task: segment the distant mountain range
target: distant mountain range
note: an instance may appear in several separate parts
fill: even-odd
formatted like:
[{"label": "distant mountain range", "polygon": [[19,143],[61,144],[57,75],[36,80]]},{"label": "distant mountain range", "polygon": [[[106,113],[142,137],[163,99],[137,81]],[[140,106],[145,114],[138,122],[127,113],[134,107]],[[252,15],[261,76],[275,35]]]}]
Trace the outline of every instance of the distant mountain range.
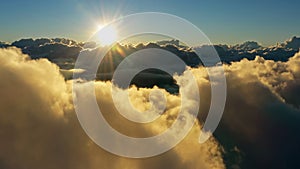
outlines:
[{"label": "distant mountain range", "polygon": [[[81,50],[86,50],[91,55],[93,55],[93,51],[100,49],[95,42],[77,42],[73,40],[62,38],[41,38],[39,39],[23,39],[10,43],[0,42],[0,48],[5,48],[13,46],[21,49],[23,53],[28,54],[33,59],[46,58],[60,67],[62,73],[66,79],[73,79],[73,71],[75,62]],[[165,41],[152,42],[145,44],[130,45],[116,43],[107,54],[107,56],[113,56],[113,58],[109,57],[104,57],[104,58],[99,66],[96,79],[99,80],[111,80],[114,71],[126,56],[142,49],[153,48],[160,48],[173,53],[183,60],[189,67],[197,67],[203,64],[195,52],[196,51],[205,54],[213,46],[205,45],[190,48],[192,47],[183,46],[178,40],[163,40]],[[300,45],[300,37],[292,37],[292,38],[282,43],[278,43],[276,46],[264,47],[258,43],[253,41],[248,41],[241,44],[233,45],[213,45],[217,52],[222,62],[228,64],[239,61],[243,59],[253,60],[256,56],[260,56],[267,60],[281,61],[285,62],[297,52],[299,51]],[[153,87],[154,85],[165,89],[171,93],[178,93],[179,88],[172,76],[171,76],[165,72],[154,69],[141,71],[130,83],[140,87]]]},{"label": "distant mountain range", "polygon": [[[259,43],[252,41],[248,41],[241,44],[233,45],[214,45],[214,47],[218,53],[220,57],[222,62],[227,63],[238,61],[245,58],[252,60],[258,55],[268,60],[281,61],[286,61],[297,52],[299,51],[300,45],[300,37],[292,37],[292,38],[282,43],[278,43],[277,45],[268,47],[262,47]],[[22,49],[23,52],[29,55],[34,59],[41,58],[47,58],[52,61],[58,59],[76,59],[80,51],[85,48],[94,48],[98,45],[94,42],[77,42],[73,40],[62,38],[41,38],[39,39],[22,39],[14,42],[10,44],[0,41],[0,47],[3,48],[14,46]],[[197,66],[202,63],[197,56],[193,51],[192,48],[181,45],[178,40],[166,40],[146,44],[130,45],[126,45],[116,44],[117,48],[119,48],[127,55],[128,55],[138,50],[146,48],[161,48],[172,52],[185,61],[187,65],[192,66]],[[210,47],[206,45],[198,46],[194,48],[201,51],[208,47]],[[114,53],[115,57],[119,57],[121,53]]]},{"label": "distant mountain range", "polygon": [[[300,38],[296,37],[294,37],[282,43],[275,46],[265,47],[262,46],[258,43],[253,41],[249,41],[242,43],[244,44],[239,44],[231,46],[225,45],[214,45],[214,46],[223,62],[228,63],[236,61],[239,61],[245,58],[249,60],[253,60],[256,56],[260,56],[267,60],[282,61],[286,61],[291,57],[297,52],[299,51],[300,45]],[[200,49],[204,47],[205,46],[199,46]]]}]

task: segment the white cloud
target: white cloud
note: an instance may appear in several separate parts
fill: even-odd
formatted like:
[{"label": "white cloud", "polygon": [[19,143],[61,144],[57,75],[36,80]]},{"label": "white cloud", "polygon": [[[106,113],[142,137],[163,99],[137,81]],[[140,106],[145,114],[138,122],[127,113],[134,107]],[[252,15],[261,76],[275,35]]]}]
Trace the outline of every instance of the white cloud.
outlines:
[{"label": "white cloud", "polygon": [[[34,168],[43,168],[47,169],[60,168],[71,169],[82,168],[163,168],[224,168],[223,161],[221,155],[221,150],[217,142],[212,138],[205,144],[198,144],[199,125],[195,126],[190,134],[174,149],[156,157],[145,159],[134,159],[122,158],[111,154],[103,150],[92,142],[84,132],[79,124],[75,114],[71,100],[71,82],[65,82],[57,66],[44,59],[38,60],[30,60],[28,56],[21,53],[19,49],[14,48],[0,49],[0,73],[1,77],[0,86],[0,139],[0,168],[17,168],[21,169]],[[180,100],[177,96],[171,95],[164,91],[170,102],[167,106],[167,110],[160,120],[158,120],[159,125],[146,125],[137,128],[125,119],[120,120],[112,115],[116,114],[109,96],[110,82],[96,82],[97,99],[106,113],[106,115],[111,124],[122,132],[126,132],[130,135],[137,135],[148,136],[160,132],[168,127],[173,120]],[[139,99],[134,99],[133,104],[139,105],[142,110],[150,104],[145,99],[152,89],[143,89],[131,88],[130,93],[135,97],[139,96]]]},{"label": "white cloud", "polygon": [[[297,134],[300,128],[299,123],[299,101],[300,71],[299,67],[300,57],[299,52],[287,62],[281,62],[267,61],[260,57],[250,61],[245,59],[228,65],[224,65],[227,79],[228,95],[224,114],[220,125],[215,134],[221,145],[213,138],[204,144],[197,144],[201,125],[205,119],[210,103],[210,83],[205,69],[201,68],[191,69],[197,78],[201,97],[200,101],[199,122],[193,128],[191,132],[180,144],[170,151],[159,156],[142,160],[136,159],[121,158],[104,151],[93,143],[84,132],[78,122],[74,112],[71,97],[71,81],[65,82],[58,67],[46,60],[31,60],[19,50],[15,48],[0,49],[0,94],[0,168],[73,168],[152,168],[225,168],[224,161],[229,167],[246,166],[250,168],[258,168],[263,166],[282,167],[287,164],[290,168],[297,165],[299,136]],[[111,82],[96,82],[96,88],[97,100],[105,116],[112,126],[121,132],[131,136],[148,137],[161,132],[168,128],[176,117],[176,113],[179,108],[180,98],[170,94],[160,89],[166,95],[167,103],[166,112],[158,120],[153,123],[138,126],[120,116],[114,107],[110,95]],[[129,91],[133,105],[140,110],[147,110],[150,106],[148,95],[153,89],[139,89],[132,87]],[[222,156],[226,157],[226,161],[222,160]],[[225,154],[221,154],[224,147]]]}]

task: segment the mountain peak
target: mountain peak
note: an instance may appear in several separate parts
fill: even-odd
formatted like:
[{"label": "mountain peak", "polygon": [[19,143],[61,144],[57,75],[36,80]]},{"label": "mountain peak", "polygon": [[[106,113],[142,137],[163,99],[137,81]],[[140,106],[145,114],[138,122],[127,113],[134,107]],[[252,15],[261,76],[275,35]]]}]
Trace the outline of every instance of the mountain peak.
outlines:
[{"label": "mountain peak", "polygon": [[300,47],[300,37],[294,36],[292,38],[284,42],[281,46],[281,47],[289,49],[298,50]]},{"label": "mountain peak", "polygon": [[241,44],[236,45],[233,47],[237,50],[244,50],[249,51],[255,49],[257,49],[263,47],[256,42],[254,41],[247,41]]}]

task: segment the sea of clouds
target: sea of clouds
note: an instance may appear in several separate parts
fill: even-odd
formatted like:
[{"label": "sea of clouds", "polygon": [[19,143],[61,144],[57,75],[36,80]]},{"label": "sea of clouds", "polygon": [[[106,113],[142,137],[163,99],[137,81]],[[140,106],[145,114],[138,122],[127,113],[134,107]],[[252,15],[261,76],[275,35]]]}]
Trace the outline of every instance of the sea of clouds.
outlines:
[{"label": "sea of clouds", "polygon": [[[103,150],[90,140],[81,127],[76,117],[72,102],[71,81],[65,81],[59,70],[59,67],[45,59],[35,60],[31,60],[28,55],[24,55],[18,48],[9,48],[7,49],[1,49],[0,54],[1,93],[0,108],[0,168],[43,168],[47,169],[60,168],[68,169],[85,168],[174,168],[224,168],[223,161],[221,155],[221,148],[215,139],[211,139],[204,144],[198,144],[199,124],[194,127],[189,135],[176,148],[156,157],[141,160],[124,158],[112,154]],[[97,99],[110,122],[116,128],[135,135],[150,135],[154,133],[159,133],[168,127],[172,122],[176,116],[176,112],[180,107],[180,99],[176,96],[170,94],[164,91],[170,103],[169,104],[161,120],[155,124],[139,127],[135,127],[130,123],[113,117],[114,111],[110,92],[111,82],[95,82]],[[139,105],[139,109],[143,109],[148,106],[147,95],[152,89],[147,89],[139,90],[136,88],[132,88],[129,93],[141,97],[132,101],[134,105]]]},{"label": "sea of clouds", "polygon": [[[206,69],[201,67],[190,68],[197,80],[201,97],[198,121],[186,138],[173,149],[159,156],[145,159],[133,159],[120,157],[107,152],[96,145],[85,133],[78,122],[72,101],[72,80],[66,80],[58,66],[46,59],[32,59],[18,48],[14,47],[8,47],[0,49],[0,164],[0,168],[7,169],[23,169],[34,168],[57,169],[106,168],[143,168],[148,169],[159,168],[163,169],[168,168],[214,168],[218,169],[225,168],[296,168],[300,166],[297,161],[300,156],[300,137],[298,133],[300,128],[300,100],[299,96],[300,86],[300,56],[299,52],[283,61],[266,60],[265,58],[258,56],[250,60],[246,58],[227,64],[223,65],[227,80],[227,99],[224,113],[220,124],[213,137],[204,144],[198,144],[198,137],[210,105],[210,84]],[[150,106],[148,95],[153,90],[160,90],[165,94],[167,102],[166,110],[158,120],[152,123],[144,125],[137,125],[119,116],[111,99],[111,82],[96,81],[95,85],[97,101],[105,117],[115,129],[130,136],[141,137],[147,137],[158,134],[165,130],[173,123],[180,108],[180,96],[171,94],[163,89],[153,88],[141,88],[134,87],[119,90],[129,90],[132,104],[139,110],[147,110]],[[179,82],[186,77],[184,73],[173,77]],[[186,117],[189,117],[189,108],[186,108]],[[193,89],[186,88],[192,94]]]}]

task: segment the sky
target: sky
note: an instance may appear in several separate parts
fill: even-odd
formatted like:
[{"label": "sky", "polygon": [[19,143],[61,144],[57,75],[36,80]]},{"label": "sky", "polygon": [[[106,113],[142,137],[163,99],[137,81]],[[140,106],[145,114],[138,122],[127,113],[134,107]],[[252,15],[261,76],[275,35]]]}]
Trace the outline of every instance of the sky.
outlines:
[{"label": "sky", "polygon": [[103,22],[109,22],[120,17],[140,12],[163,12],[179,16],[191,22],[203,31],[214,44],[235,44],[250,40],[257,41],[266,46],[275,44],[281,42],[294,36],[300,35],[299,9],[300,1],[292,0],[267,0],[263,1],[255,0],[246,1],[230,0],[226,1],[220,0],[203,1],[159,0],[146,1],[136,0],[87,0],[83,1],[77,0],[53,0],[49,1],[31,0],[25,0],[6,1],[2,0],[0,3],[0,41],[11,42],[22,38],[57,37],[62,37],[69,38],[80,41],[86,41],[92,34],[97,29],[97,25]]}]

